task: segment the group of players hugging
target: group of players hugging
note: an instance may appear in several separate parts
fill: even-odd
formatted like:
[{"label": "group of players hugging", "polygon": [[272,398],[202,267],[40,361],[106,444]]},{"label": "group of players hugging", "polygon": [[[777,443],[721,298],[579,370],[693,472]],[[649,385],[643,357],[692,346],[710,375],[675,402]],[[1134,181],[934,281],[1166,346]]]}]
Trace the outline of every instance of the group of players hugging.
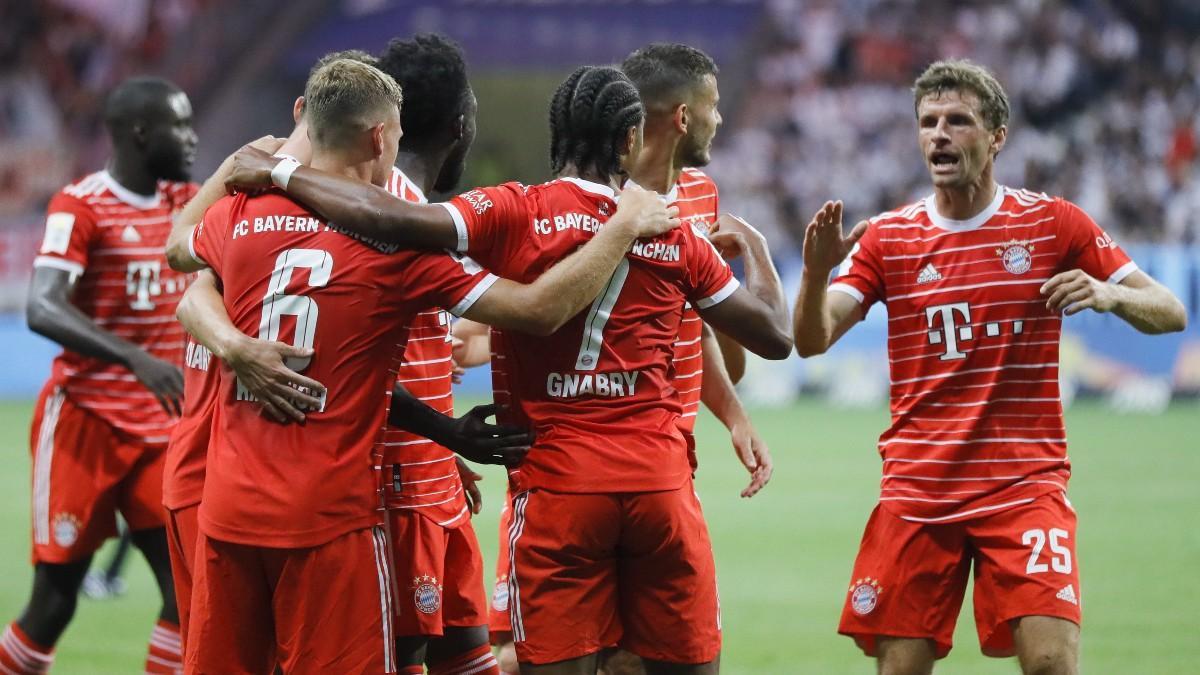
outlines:
[{"label": "group of players hugging", "polygon": [[[477,188],[436,204],[424,196],[455,189],[475,135],[477,106],[459,47],[442,36],[395,39],[379,57],[356,51],[333,53],[317,63],[293,109],[296,128],[286,140],[266,136],[232,154],[201,187],[187,181],[197,140],[187,95],[161,78],[131,78],[110,93],[104,113],[114,152],[107,167],[64,188],[51,200],[28,302],[29,327],[64,346],[37,403],[32,426],[33,588],[28,604],[0,638],[0,674],[47,673],[93,554],[124,516],[157,581],[164,603],[145,658],[146,673],[596,673],[716,673],[721,649],[721,622],[712,547],[692,480],[698,464],[691,432],[702,400],[726,426],[755,493],[771,479],[771,457],[734,393],[747,350],[771,360],[824,353],[878,301],[887,304],[892,424],[879,439],[884,478],[846,592],[840,627],[887,673],[928,673],[947,652],[972,568],[977,630],[985,654],[1018,657],[1025,673],[1077,672],[1081,593],[1058,374],[1061,316],[1087,309],[1115,314],[1145,333],[1181,330],[1187,318],[1178,299],[1148,276],[1079,208],[1063,199],[995,184],[992,164],[1006,141],[1009,99],[988,70],[966,61],[934,62],[913,85],[918,146],[934,184],[930,196],[843,230],[841,202],[826,202],[806,228],[799,295],[791,314],[764,237],[744,221],[719,213],[716,184],[702,172],[719,124],[717,66],[703,51],[681,44],[649,44],[615,67],[579,67],[556,89],[549,111],[553,181]],[[509,467],[495,589],[488,597],[472,515],[481,504],[475,474],[461,458]],[[495,402],[453,418],[451,388],[463,369],[491,361]],[[727,263],[740,257],[741,282]]]}]

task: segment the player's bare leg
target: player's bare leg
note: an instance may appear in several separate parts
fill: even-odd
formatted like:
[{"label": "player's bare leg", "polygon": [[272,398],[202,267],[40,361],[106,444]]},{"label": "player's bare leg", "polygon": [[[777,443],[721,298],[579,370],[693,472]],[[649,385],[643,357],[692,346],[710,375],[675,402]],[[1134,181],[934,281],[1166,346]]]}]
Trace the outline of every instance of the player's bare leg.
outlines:
[{"label": "player's bare leg", "polygon": [[641,657],[622,649],[615,649],[605,653],[600,671],[604,675],[644,675],[646,670]]},{"label": "player's bare leg", "polygon": [[1024,675],[1074,675],[1078,673],[1080,629],[1078,625],[1065,619],[1046,616],[1027,616],[1012,621],[1011,625],[1018,657]]},{"label": "player's bare leg", "polygon": [[171,571],[168,545],[165,528],[155,528],[135,531],[131,535],[133,543],[141,552],[149,565],[157,583],[162,599],[162,607],[159,618],[164,621],[178,625],[179,617]]},{"label": "player's bare leg", "polygon": [[934,643],[928,639],[889,638],[879,637],[877,643],[877,674],[882,675],[928,675],[932,672],[936,654]]},{"label": "player's bare leg", "polygon": [[80,560],[63,564],[39,562],[35,565],[33,586],[29,602],[16,623],[21,630],[33,641],[47,647],[55,645],[73,617],[77,604],[79,591],[92,559],[90,555]]},{"label": "player's bare leg", "polygon": [[520,675],[594,675],[598,672],[599,664],[599,651],[582,657],[548,664],[535,665],[528,663],[520,663]]},{"label": "player's bare leg", "polygon": [[700,664],[682,664],[657,661],[646,659],[641,660],[648,675],[716,675],[719,671],[719,656],[711,662]]},{"label": "player's bare leg", "polygon": [[519,675],[520,671],[520,666],[516,655],[515,644],[509,639],[499,643],[495,646],[496,656],[501,673],[507,675]]}]

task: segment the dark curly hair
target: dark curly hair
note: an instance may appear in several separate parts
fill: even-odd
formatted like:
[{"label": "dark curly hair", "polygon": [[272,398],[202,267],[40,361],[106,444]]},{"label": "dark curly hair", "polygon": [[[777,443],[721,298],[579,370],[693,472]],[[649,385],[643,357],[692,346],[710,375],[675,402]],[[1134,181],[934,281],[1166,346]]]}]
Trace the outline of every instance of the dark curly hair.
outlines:
[{"label": "dark curly hair", "polygon": [[645,104],[650,107],[671,105],[677,102],[685,89],[696,84],[706,75],[718,75],[718,67],[711,57],[699,49],[680,43],[653,43],[630,54],[622,63],[621,69],[636,86]]},{"label": "dark curly hair", "polygon": [[603,179],[620,173],[620,146],[629,128],[640,124],[644,118],[645,112],[636,87],[620,70],[612,67],[583,66],[577,69],[559,86],[553,97],[550,110],[551,147],[550,154],[552,171],[559,174],[567,164],[572,164],[580,171],[594,169]]},{"label": "dark curly hair", "polygon": [[396,80],[404,94],[404,104],[401,111],[401,122],[404,135],[401,140],[401,147],[410,139],[415,143],[423,142],[447,129],[458,116],[464,114],[468,103],[470,89],[463,52],[457,43],[440,34],[419,34],[408,40],[393,39],[380,56],[377,66]]}]

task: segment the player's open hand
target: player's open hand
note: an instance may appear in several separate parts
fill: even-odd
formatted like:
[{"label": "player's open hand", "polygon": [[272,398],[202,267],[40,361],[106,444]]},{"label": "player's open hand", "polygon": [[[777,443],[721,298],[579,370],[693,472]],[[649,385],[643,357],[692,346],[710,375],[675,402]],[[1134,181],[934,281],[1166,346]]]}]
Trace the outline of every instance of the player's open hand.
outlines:
[{"label": "player's open hand", "polygon": [[456,460],[457,468],[464,491],[469,511],[473,514],[477,514],[481,512],[482,506],[482,495],[477,485],[477,482],[483,480],[484,476],[472,470],[466,462],[460,456]]},{"label": "player's open hand", "polygon": [[749,245],[756,244],[765,245],[765,237],[755,228],[739,217],[727,213],[721,215],[708,231],[708,236],[710,240],[724,259],[728,261],[744,255]]},{"label": "player's open hand", "polygon": [[739,460],[751,474],[751,480],[747,487],[740,493],[742,498],[750,498],[759,492],[769,481],[773,473],[773,463],[768,446],[761,438],[749,420],[745,419],[741,422],[735,423],[730,429],[731,439]]},{"label": "player's open hand", "polygon": [[826,275],[840,264],[867,230],[869,224],[865,221],[859,222],[848,235],[843,236],[842,231],[843,204],[840,200],[835,202],[827,201],[806,227],[803,248],[803,260],[806,268]]},{"label": "player's open hand", "polygon": [[179,367],[139,350],[128,365],[134,375],[156,398],[167,413],[173,416],[180,416],[182,412],[183,376]]},{"label": "player's open hand", "polygon": [[477,406],[461,417],[454,420],[454,429],[451,437],[446,439],[444,445],[468,460],[482,464],[497,464],[511,467],[520,464],[533,441],[533,434],[522,428],[510,425],[498,424],[489,424],[485,420],[495,414],[499,408],[494,404]]},{"label": "player's open hand", "polygon": [[681,222],[678,217],[679,207],[667,207],[661,196],[654,192],[646,190],[636,185],[628,184],[621,193],[617,211],[612,220],[627,224],[632,228],[635,238],[652,238],[679,227]]},{"label": "player's open hand", "polygon": [[232,157],[232,163],[229,174],[225,181],[226,191],[231,194],[236,191],[255,191],[272,187],[271,171],[280,160],[271,154],[247,144],[238,150]]},{"label": "player's open hand", "polygon": [[1113,287],[1105,281],[1098,280],[1080,269],[1074,269],[1054,275],[1040,288],[1040,293],[1047,298],[1046,307],[1053,312],[1072,315],[1089,308],[1101,313],[1106,313],[1115,309],[1116,299]]},{"label": "player's open hand", "polygon": [[319,410],[323,405],[325,387],[317,381],[302,375],[289,368],[286,360],[290,358],[306,359],[312,356],[313,350],[308,348],[298,348],[285,343],[259,340],[247,337],[224,355],[225,362],[233,370],[239,383],[260,402],[264,413],[278,422],[285,423],[292,421],[304,422],[306,410]]}]

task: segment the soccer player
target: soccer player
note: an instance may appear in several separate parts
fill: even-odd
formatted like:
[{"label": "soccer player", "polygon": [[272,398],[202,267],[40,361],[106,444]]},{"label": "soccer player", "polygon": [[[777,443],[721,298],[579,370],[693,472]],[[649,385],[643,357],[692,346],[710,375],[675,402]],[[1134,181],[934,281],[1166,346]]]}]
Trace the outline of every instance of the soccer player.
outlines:
[{"label": "soccer player", "polygon": [[35,408],[32,433],[34,586],[26,608],[0,639],[0,667],[4,672],[41,673],[51,668],[54,646],[73,617],[80,587],[96,548],[116,532],[116,512],[120,511],[132,531],[132,541],[149,562],[164,601],[145,662],[147,672],[173,672],[180,667],[179,637],[162,508],[163,449],[181,404],[183,332],[174,319],[175,306],[188,278],[167,269],[161,252],[175,212],[196,190],[187,180],[196,142],[189,98],[170,81],[140,77],[122,82],[106,99],[104,114],[114,153],[106,169],[83,178],[55,195],[49,203],[45,237],[36,260],[26,315],[32,330],[64,346]]},{"label": "soccer player", "polygon": [[[241,330],[271,341],[291,332],[293,344],[315,350],[309,362],[292,364],[325,385],[319,410],[307,413],[305,425],[280,426],[263,419],[235,380],[223,378],[199,515],[200,530],[187,660],[189,672],[266,672],[275,658],[285,672],[390,672],[394,669],[386,543],[379,527],[375,435],[384,422],[387,401],[378,396],[394,381],[395,370],[378,367],[403,353],[406,322],[432,302],[485,321],[534,333],[553,332],[598,293],[637,236],[655,236],[678,225],[661,203],[643,190],[631,189],[607,229],[582,249],[529,285],[498,279],[472,263],[444,254],[401,253],[395,245],[344,232],[279,194],[231,197],[214,204],[191,237],[192,269],[208,265],[222,282],[231,319]],[[380,186],[390,177],[400,137],[400,91],[393,79],[371,66],[342,58],[325,66],[310,79],[305,95],[305,112],[313,145],[312,166]],[[401,207],[398,220],[411,229],[446,211],[388,199]],[[277,170],[276,179],[286,186],[288,174]]]},{"label": "soccer player", "polygon": [[[600,649],[617,644],[647,659],[649,669],[715,673],[720,645],[715,573],[706,527],[693,489],[686,441],[677,422],[682,410],[671,386],[671,359],[685,300],[693,303],[707,321],[764,357],[782,359],[791,351],[786,305],[776,276],[761,288],[741,286],[713,246],[688,226],[634,245],[590,308],[545,339],[504,329],[503,355],[516,402],[515,418],[532,426],[538,437],[526,460],[509,473],[514,490],[510,589],[513,629],[524,672],[595,672]],[[633,83],[614,67],[581,67],[558,88],[551,105],[551,164],[559,179],[532,187],[514,183],[472,190],[443,205],[447,220],[424,222],[424,231],[443,230],[447,244],[516,279],[531,279],[583,243],[605,236],[623,174],[640,148],[644,110]],[[339,178],[300,168],[291,174],[286,190],[336,222],[350,223],[372,237],[413,237],[413,227],[398,223],[401,203]],[[261,187],[279,167],[261,153],[241,152],[232,183]]]},{"label": "soccer player", "polygon": [[[858,224],[846,237],[841,234],[842,204],[827,203],[805,230],[804,271],[794,317],[795,346],[802,357],[823,353],[879,300],[887,304],[892,424],[878,442],[884,464],[880,499],[866,526],[838,630],[878,660],[881,673],[930,673],[935,660],[947,654],[969,574],[973,572],[976,628],[985,655],[1017,656],[1025,673],[1077,673],[1081,594],[1076,546],[1076,515],[1065,494],[1070,471],[1059,391],[1058,350],[1062,317],[1086,310],[1112,312],[1145,333],[1183,330],[1186,320],[1183,307],[1171,293],[1142,272],[1104,231],[1072,202],[995,183],[992,166],[1006,141],[1009,104],[1003,88],[987,70],[964,60],[932,63],[914,83],[918,144],[933,181],[933,193],[925,199]],[[835,280],[826,288],[830,272],[840,264]]]}]

